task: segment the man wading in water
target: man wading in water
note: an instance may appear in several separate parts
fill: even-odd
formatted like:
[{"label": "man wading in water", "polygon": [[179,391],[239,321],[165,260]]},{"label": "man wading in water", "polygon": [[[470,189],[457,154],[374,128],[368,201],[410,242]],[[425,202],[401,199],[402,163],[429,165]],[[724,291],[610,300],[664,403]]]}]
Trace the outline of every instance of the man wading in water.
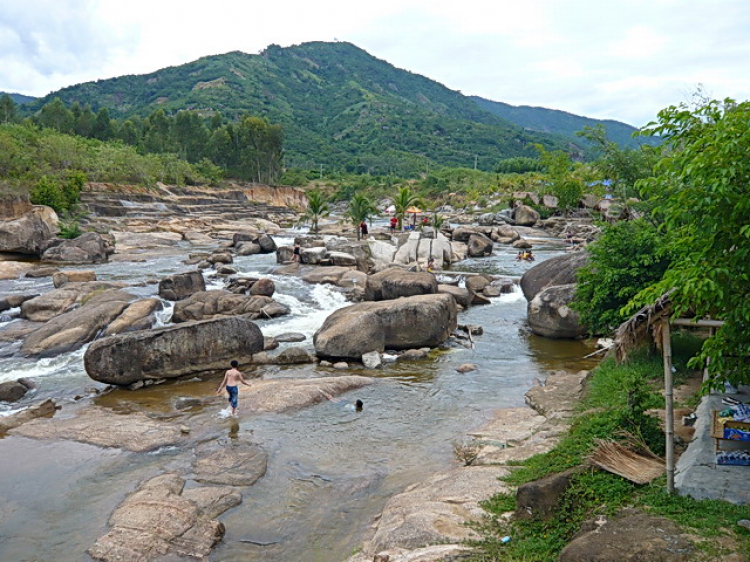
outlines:
[{"label": "man wading in water", "polygon": [[243,374],[237,369],[238,363],[235,359],[230,362],[231,368],[230,370],[226,371],[225,376],[220,386],[217,391],[219,395],[225,387],[228,394],[228,400],[232,409],[232,416],[236,416],[236,412],[238,404],[239,383],[250,386],[245,380]]}]

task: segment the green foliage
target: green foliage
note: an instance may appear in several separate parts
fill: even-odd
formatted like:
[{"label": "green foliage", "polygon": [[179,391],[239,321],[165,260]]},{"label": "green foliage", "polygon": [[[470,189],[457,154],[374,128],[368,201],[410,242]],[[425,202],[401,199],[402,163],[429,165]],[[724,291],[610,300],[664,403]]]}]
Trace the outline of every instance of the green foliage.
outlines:
[{"label": "green foliage", "polygon": [[[61,193],[66,192],[61,203],[63,209],[76,202],[81,187],[86,180],[91,181],[152,186],[158,181],[166,181],[181,184],[189,180],[193,182],[206,182],[206,178],[201,172],[201,166],[195,167],[173,154],[139,154],[134,147],[115,142],[102,142],[59,133],[52,129],[38,129],[32,126],[16,125],[0,125],[0,174],[6,184],[29,190],[36,187],[42,176],[56,184]],[[44,186],[45,192],[49,192],[49,186]],[[45,195],[55,201],[55,196]]]},{"label": "green foliage", "polygon": [[591,334],[608,334],[629,317],[623,309],[636,294],[646,287],[660,280],[670,263],[669,253],[662,237],[655,226],[644,219],[604,225],[602,236],[588,247],[590,262],[578,270],[576,294],[572,306],[579,314],[582,322]]},{"label": "green foliage", "polygon": [[304,213],[300,218],[301,222],[305,223],[309,222],[311,225],[310,231],[314,233],[318,233],[318,221],[328,215],[330,211],[325,195],[318,189],[316,189],[311,191],[307,192],[308,206]]},{"label": "green foliage", "polygon": [[0,98],[0,124],[15,123],[18,119],[18,110],[17,105],[8,94],[3,94]]},{"label": "green foliage", "polygon": [[497,164],[495,172],[500,173],[522,173],[543,171],[545,168],[544,164],[537,158],[521,157],[515,157],[502,160]]},{"label": "green foliage", "polygon": [[361,236],[360,228],[357,228],[360,223],[367,220],[378,213],[377,209],[367,196],[361,193],[356,193],[351,199],[347,211],[347,216],[350,218],[350,222],[354,225],[357,233],[357,239],[359,240]]},{"label": "green foliage", "polygon": [[718,386],[727,378],[735,383],[750,382],[750,340],[747,336],[750,320],[750,161],[750,102],[738,103],[727,100],[707,102],[693,109],[684,105],[670,107],[660,112],[656,123],[651,124],[649,132],[667,137],[665,148],[655,170],[655,176],[641,181],[639,185],[654,207],[655,216],[662,221],[663,233],[674,259],[661,280],[643,291],[632,300],[632,307],[652,302],[667,290],[675,289],[671,296],[675,315],[691,314],[699,318],[709,315],[726,322],[713,337],[708,338],[693,365],[700,366],[709,357],[710,384]]},{"label": "green foliage", "polygon": [[67,201],[60,187],[56,181],[44,175],[37,183],[30,193],[30,202],[36,205],[45,205],[50,207],[58,213],[62,213],[67,207]]},{"label": "green foliage", "polygon": [[583,181],[573,173],[571,160],[567,154],[560,150],[549,152],[540,145],[535,146],[540,154],[540,160],[546,171],[548,184],[547,191],[558,198],[558,207],[565,214],[579,206],[583,191]]},{"label": "green foliage", "polygon": [[611,188],[614,195],[624,200],[633,197],[641,197],[636,187],[636,183],[640,180],[651,176],[658,157],[658,152],[653,146],[645,145],[635,148],[621,148],[618,144],[607,139],[606,132],[602,124],[594,127],[585,127],[578,135],[590,141],[600,157],[593,163],[601,172],[603,176],[612,182]]}]

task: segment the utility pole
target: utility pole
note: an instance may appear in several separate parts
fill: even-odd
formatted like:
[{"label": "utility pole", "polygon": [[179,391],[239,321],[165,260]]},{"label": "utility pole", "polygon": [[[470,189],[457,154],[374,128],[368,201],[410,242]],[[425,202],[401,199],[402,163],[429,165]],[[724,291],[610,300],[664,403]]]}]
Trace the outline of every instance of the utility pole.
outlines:
[{"label": "utility pole", "polygon": [[319,167],[319,178],[322,179],[323,173],[323,164],[320,164]]},{"label": "utility pole", "polygon": [[476,170],[477,169],[478,157],[479,156],[475,155],[474,162],[474,170]]}]

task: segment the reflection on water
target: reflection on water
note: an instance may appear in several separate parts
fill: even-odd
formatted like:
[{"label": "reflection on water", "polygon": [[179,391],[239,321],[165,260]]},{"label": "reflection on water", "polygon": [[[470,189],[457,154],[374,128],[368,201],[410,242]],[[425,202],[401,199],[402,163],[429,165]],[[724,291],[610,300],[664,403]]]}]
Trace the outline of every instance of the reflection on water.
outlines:
[{"label": "reflection on water", "polygon": [[[172,419],[190,425],[193,440],[244,439],[261,445],[269,453],[268,473],[251,488],[242,489],[244,503],[221,516],[228,533],[210,558],[224,562],[279,560],[332,561],[345,559],[358,544],[391,495],[453,464],[452,443],[489,418],[494,409],[523,405],[525,393],[534,379],[556,369],[577,370],[591,363],[580,358],[593,350],[580,342],[550,340],[529,335],[525,325],[526,301],[518,291],[462,313],[460,323],[482,325],[485,335],[475,337],[474,348],[458,346],[432,351],[427,359],[393,364],[375,372],[355,367],[350,372],[375,377],[376,383],[343,395],[344,401],[364,400],[363,412],[349,412],[328,401],[294,412],[257,415],[243,407],[240,395],[239,419],[220,417],[227,401],[215,395],[219,380],[194,378],[135,391],[116,390],[93,399],[97,406],[119,411],[140,411],[157,418]],[[0,560],[82,560],[84,550],[106,531],[106,521],[114,508],[141,481],[169,468],[190,474],[190,452],[173,449],[143,456],[68,442],[47,443],[8,436],[0,441]],[[277,288],[276,298],[291,308],[292,316],[259,322],[265,335],[299,331],[308,337],[301,345],[312,346],[311,336],[332,311],[348,304],[340,292],[328,285],[309,285],[294,277],[272,276]],[[0,381],[28,375],[41,382],[39,396],[71,397],[95,386],[82,371],[82,350],[53,359],[34,361],[13,357],[1,359]],[[142,263],[110,263],[95,267],[100,278],[142,281],[190,269],[173,256]],[[500,246],[493,257],[461,263],[461,271],[484,270],[499,274],[520,275],[528,267],[515,261],[515,250]],[[311,365],[283,367],[261,366],[247,370],[250,377],[274,378],[336,376],[342,372]],[[245,275],[263,275],[275,264],[274,255],[238,257],[234,265]],[[147,284],[134,290],[143,296],[156,294],[156,285]],[[479,370],[461,374],[455,368],[469,362],[478,364]],[[160,317],[161,324],[169,321],[170,307]],[[552,254],[535,248],[541,259]]]}]

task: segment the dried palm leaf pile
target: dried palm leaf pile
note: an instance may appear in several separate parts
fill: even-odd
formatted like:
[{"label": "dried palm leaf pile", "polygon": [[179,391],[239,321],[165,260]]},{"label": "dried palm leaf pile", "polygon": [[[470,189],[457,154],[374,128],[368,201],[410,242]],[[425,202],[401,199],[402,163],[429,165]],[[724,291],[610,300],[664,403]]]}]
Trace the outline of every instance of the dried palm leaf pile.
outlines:
[{"label": "dried palm leaf pile", "polygon": [[637,444],[632,441],[626,446],[618,442],[606,440],[597,440],[598,446],[589,457],[589,461],[596,466],[638,484],[645,484],[664,474],[665,470],[664,461],[645,447]]}]

